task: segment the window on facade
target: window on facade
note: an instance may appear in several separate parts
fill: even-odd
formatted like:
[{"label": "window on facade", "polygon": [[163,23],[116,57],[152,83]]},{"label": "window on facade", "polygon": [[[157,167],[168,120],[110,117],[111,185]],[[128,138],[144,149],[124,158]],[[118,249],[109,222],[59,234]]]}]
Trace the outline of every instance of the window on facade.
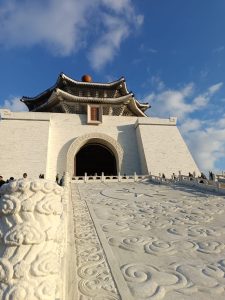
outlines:
[{"label": "window on facade", "polygon": [[91,109],[91,115],[90,113],[91,119],[91,121],[99,121],[99,107],[93,107],[89,108]]},{"label": "window on facade", "polygon": [[102,107],[99,105],[92,105],[88,104],[87,107],[87,123],[90,124],[96,124],[94,125],[102,123]]}]

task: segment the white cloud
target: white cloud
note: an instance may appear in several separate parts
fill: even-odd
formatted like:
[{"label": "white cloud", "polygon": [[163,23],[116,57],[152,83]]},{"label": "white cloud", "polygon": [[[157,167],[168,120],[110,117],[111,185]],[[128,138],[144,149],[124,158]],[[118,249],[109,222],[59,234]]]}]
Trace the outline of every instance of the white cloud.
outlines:
[{"label": "white cloud", "polygon": [[191,96],[194,90],[194,86],[191,82],[183,88],[178,90],[166,89],[157,93],[152,93],[149,95],[145,97],[144,101],[150,101],[149,96],[151,96],[152,102],[152,111],[155,115],[163,117],[172,116],[176,116],[181,119],[185,117],[185,115],[194,111],[194,106],[187,102],[186,99],[187,98]]},{"label": "white cloud", "polygon": [[[57,0],[30,0],[8,0],[0,4],[0,45],[8,47],[22,46],[29,47],[40,45],[47,48],[55,55],[61,55],[63,56],[70,55],[88,43],[88,52],[94,53],[90,62],[96,69],[101,67],[113,58],[120,45],[130,32],[143,23],[143,16],[136,13],[131,0],[63,0],[65,1]],[[116,29],[116,25],[109,24],[110,19],[120,20],[119,28]],[[99,63],[98,54],[103,56]],[[109,52],[111,45],[113,50]],[[100,44],[105,42],[108,45]],[[105,17],[107,13],[108,18]]]},{"label": "white cloud", "polygon": [[182,88],[178,89],[169,89],[164,85],[162,90],[158,89],[157,82],[160,82],[160,78],[156,77],[152,77],[152,85],[155,86],[153,92],[146,96],[144,100],[150,102],[152,105],[152,114],[162,117],[174,116],[178,116],[178,118],[181,122],[180,129],[182,134],[200,169],[206,173],[210,170],[216,170],[216,164],[221,158],[225,156],[225,114],[221,116],[218,120],[210,120],[201,116],[201,119],[193,118],[191,113],[198,112],[200,113],[206,110],[209,104],[213,110],[213,103],[209,102],[214,95],[219,92],[223,85],[222,82],[212,85],[203,92],[199,94],[196,93],[196,86],[192,83],[188,84]]},{"label": "white cloud", "polygon": [[225,128],[225,114],[221,117],[222,118],[217,121],[217,126],[220,128]]},{"label": "white cloud", "polygon": [[214,49],[213,50],[214,53],[219,53],[223,51],[224,51],[225,47],[223,46],[219,46],[221,47],[218,47]]},{"label": "white cloud", "polygon": [[143,101],[148,101],[152,102],[152,110],[153,114],[161,117],[176,116],[180,121],[186,117],[190,114],[201,109],[202,108],[207,106],[211,98],[222,88],[223,84],[224,83],[220,82],[211,86],[204,92],[195,96],[194,97],[195,89],[195,85],[192,83],[187,84],[182,88],[176,90],[174,89],[166,89],[165,83],[161,81],[159,77],[155,76],[157,77],[152,77],[152,84],[155,84],[155,88],[158,92],[153,92],[145,97]]},{"label": "white cloud", "polygon": [[222,82],[215,84],[210,87],[209,88],[208,90],[209,94],[213,95],[221,89],[223,85],[223,82]]},{"label": "white cloud", "polygon": [[216,164],[225,154],[225,114],[221,118],[215,121],[211,120],[201,120],[189,118],[182,123],[180,127],[182,133],[200,169],[206,173],[211,170],[218,171],[222,170],[216,170]]},{"label": "white cloud", "polygon": [[10,110],[15,112],[24,111],[28,111],[27,107],[20,101],[21,97],[12,97],[3,101],[4,104],[0,108],[6,108]]},{"label": "white cloud", "polygon": [[206,96],[208,95],[198,95],[195,99],[194,97],[193,104],[196,105],[194,106],[198,108],[206,106],[209,100],[210,99]]},{"label": "white cloud", "polygon": [[130,4],[130,0],[102,0],[102,3],[112,9],[117,12],[121,12],[122,10],[126,10],[128,8],[129,10]]},{"label": "white cloud", "polygon": [[200,73],[200,77],[201,79],[205,79],[208,75],[209,73],[208,69],[204,68],[206,69],[201,70]]},{"label": "white cloud", "polygon": [[191,119],[189,118],[187,119],[183,122],[182,123],[180,126],[181,130],[184,134],[188,134],[192,131],[195,131],[202,127],[202,121],[201,121],[197,119]]},{"label": "white cloud", "polygon": [[215,170],[216,168],[215,164],[220,158],[224,157],[225,153],[225,128],[221,129],[214,127],[208,127],[205,123],[205,125],[198,128],[190,133],[190,132],[183,133],[184,136],[191,151],[199,166],[199,168],[205,172],[207,172],[210,170]]},{"label": "white cloud", "polygon": [[150,53],[154,54],[158,53],[158,50],[154,48],[148,47],[143,43],[141,44],[139,49],[141,49],[139,50],[146,53]]},{"label": "white cloud", "polygon": [[[91,50],[88,58],[93,67],[97,70],[101,69],[106,63],[112,61],[118,51],[123,40],[124,40],[130,35],[134,28],[142,25],[144,18],[142,15],[136,15],[130,0],[118,1],[109,1],[105,0],[103,2],[115,10],[119,9],[119,14],[115,15],[110,15],[107,13],[101,13],[101,22],[103,25],[104,30],[102,34],[96,42],[94,47]],[[124,14],[121,18],[121,8],[125,9],[124,10]]]},{"label": "white cloud", "polygon": [[111,61],[114,57],[116,53],[120,46],[122,40],[127,37],[129,33],[129,29],[125,22],[124,21],[118,18],[107,16],[105,14],[104,19],[105,17],[105,23],[107,27],[107,31],[99,40],[96,44],[95,46],[90,53],[89,60],[93,65],[94,69],[101,69],[105,64],[107,62]]},{"label": "white cloud", "polygon": [[151,78],[151,82],[152,86],[156,88],[158,90],[156,91],[161,91],[165,89],[165,83],[161,80],[159,76],[152,76]]}]

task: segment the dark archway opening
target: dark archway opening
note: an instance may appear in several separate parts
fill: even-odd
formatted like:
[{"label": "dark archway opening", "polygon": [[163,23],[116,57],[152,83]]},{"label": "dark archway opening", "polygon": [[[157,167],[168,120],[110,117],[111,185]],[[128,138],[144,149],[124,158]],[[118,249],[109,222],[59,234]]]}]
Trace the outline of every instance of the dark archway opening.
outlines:
[{"label": "dark archway opening", "polygon": [[81,148],[75,157],[75,171],[76,176],[83,176],[86,172],[88,176],[92,176],[96,175],[100,176],[104,171],[104,174],[108,176],[113,175],[117,175],[116,159],[112,151],[105,146],[100,144],[94,143],[90,144],[87,144]]}]

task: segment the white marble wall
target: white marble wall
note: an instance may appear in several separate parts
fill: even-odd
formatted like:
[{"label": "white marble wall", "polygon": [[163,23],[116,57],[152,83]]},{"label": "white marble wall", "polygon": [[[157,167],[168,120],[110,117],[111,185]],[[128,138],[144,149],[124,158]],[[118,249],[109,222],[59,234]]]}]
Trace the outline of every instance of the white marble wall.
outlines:
[{"label": "white marble wall", "polygon": [[12,176],[17,179],[22,177],[22,174],[26,172],[30,178],[38,178],[39,173],[46,173],[49,132],[49,116],[45,114],[25,113],[15,113],[5,110],[0,110],[0,174],[6,179]]},{"label": "white marble wall", "polygon": [[188,174],[189,172],[199,174],[199,170],[188,149],[176,125],[176,118],[166,119],[168,120],[145,118],[138,118],[136,125],[137,134],[137,138],[139,141],[139,149],[140,155],[145,158],[141,160],[142,164],[142,172],[151,172],[151,174],[156,175],[164,173],[166,176],[170,177],[173,173],[178,174],[179,170],[183,174]]},{"label": "white marble wall", "polygon": [[66,158],[69,147],[77,137],[91,133],[102,133],[106,134],[122,145],[125,154],[122,163],[121,174],[132,174],[135,172],[138,174],[145,174],[150,172],[156,175],[160,173],[164,173],[168,176],[181,170],[184,175],[190,171],[198,173],[198,169],[191,155],[176,126],[176,119],[169,119],[125,117],[103,116],[103,122],[99,125],[87,125],[85,115],[63,114],[37,113],[25,112],[15,113],[5,110],[0,110],[0,130],[1,134],[0,143],[0,175],[3,175],[5,179],[11,176],[18,178],[22,177],[22,173],[27,172],[29,177],[37,178],[40,173],[44,173],[46,178],[54,180],[58,172],[61,176],[66,169]]}]

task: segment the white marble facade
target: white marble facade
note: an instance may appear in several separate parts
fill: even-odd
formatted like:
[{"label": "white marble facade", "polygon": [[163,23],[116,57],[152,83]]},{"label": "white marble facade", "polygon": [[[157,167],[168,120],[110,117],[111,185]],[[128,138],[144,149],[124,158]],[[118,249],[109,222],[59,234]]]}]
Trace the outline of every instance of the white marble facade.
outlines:
[{"label": "white marble facade", "polygon": [[[39,112],[12,112],[8,110],[0,110],[0,130],[1,134],[0,145],[1,154],[0,159],[0,169],[1,175],[5,178],[12,176],[19,179],[25,171],[32,178],[37,178],[40,173],[45,174],[45,178],[54,180],[57,173],[62,175],[64,171],[69,171],[72,177],[74,166],[73,158],[81,146],[91,138],[97,139],[99,143],[106,143],[109,148],[111,147],[117,161],[117,171],[123,174],[146,174],[150,173],[156,175],[162,173],[170,177],[172,173],[178,174],[179,170],[184,174],[191,172],[200,173],[177,127],[175,118],[165,119],[161,119],[148,117],[118,116],[103,116],[102,124],[96,125],[87,125],[86,115]],[[78,139],[83,142],[78,144]]]}]

